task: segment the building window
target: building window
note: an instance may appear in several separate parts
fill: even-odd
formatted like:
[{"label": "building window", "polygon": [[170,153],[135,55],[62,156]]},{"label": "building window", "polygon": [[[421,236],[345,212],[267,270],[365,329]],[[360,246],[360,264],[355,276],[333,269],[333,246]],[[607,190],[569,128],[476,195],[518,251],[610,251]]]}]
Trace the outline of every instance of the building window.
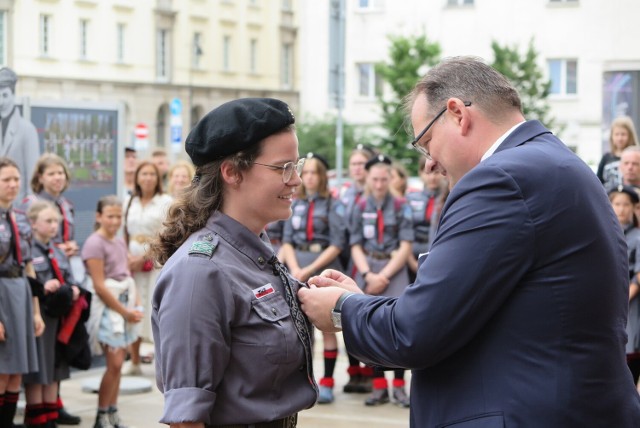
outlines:
[{"label": "building window", "polygon": [[201,60],[203,53],[201,46],[202,40],[202,35],[200,32],[196,32],[193,34],[192,53],[192,68],[197,69],[201,68]]},{"label": "building window", "polygon": [[230,63],[231,47],[231,37],[229,36],[224,36],[223,39],[223,57],[222,59],[223,71],[230,71],[231,67]]},{"label": "building window", "polygon": [[40,17],[40,55],[45,56],[49,56],[51,51],[51,39],[50,41],[51,34],[52,18],[50,15],[42,14]]},{"label": "building window", "polygon": [[447,0],[447,5],[452,6],[457,6],[472,5],[474,4],[474,0]]},{"label": "building window", "polygon": [[88,33],[89,21],[85,19],[81,19],[79,25],[79,58],[83,60],[87,60],[87,53]]},{"label": "building window", "polygon": [[157,78],[161,80],[169,80],[169,34],[170,34],[169,30],[163,29],[159,29],[157,33],[157,40],[156,59],[157,57],[156,72]]},{"label": "building window", "polygon": [[6,28],[7,22],[6,20],[7,16],[7,10],[0,10],[0,65],[7,65],[7,32]]},{"label": "building window", "polygon": [[117,31],[116,50],[116,58],[118,63],[123,63],[125,58],[125,34],[126,26],[122,23],[118,23],[116,31]]},{"label": "building window", "polygon": [[291,11],[292,9],[292,4],[291,0],[282,0],[282,10],[287,11]]},{"label": "building window", "polygon": [[379,75],[375,71],[375,67],[373,63],[362,63],[358,65],[358,76],[359,80],[358,85],[359,91],[358,93],[360,97],[373,98],[382,94],[382,80]]},{"label": "building window", "polygon": [[250,40],[249,59],[249,65],[250,73],[254,74],[257,73],[257,39],[252,39]]},{"label": "building window", "polygon": [[287,43],[282,45],[282,54],[281,83],[284,88],[292,88],[293,58],[292,45]]},{"label": "building window", "polygon": [[357,8],[363,10],[382,9],[384,5],[384,0],[356,0],[357,2]]},{"label": "building window", "polygon": [[577,60],[560,59],[548,60],[549,75],[551,82],[550,94],[566,95],[573,95],[577,94]]}]

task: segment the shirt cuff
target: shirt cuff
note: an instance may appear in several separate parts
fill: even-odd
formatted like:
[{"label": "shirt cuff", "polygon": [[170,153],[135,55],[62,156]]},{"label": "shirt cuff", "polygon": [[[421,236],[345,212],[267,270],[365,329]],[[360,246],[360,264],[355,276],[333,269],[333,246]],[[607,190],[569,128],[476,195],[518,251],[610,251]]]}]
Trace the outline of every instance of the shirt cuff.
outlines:
[{"label": "shirt cuff", "polygon": [[167,390],[164,395],[164,411],[162,417],[159,422],[165,424],[189,422],[201,422],[207,425],[211,425],[211,416],[216,397],[216,393],[198,388],[190,387]]}]

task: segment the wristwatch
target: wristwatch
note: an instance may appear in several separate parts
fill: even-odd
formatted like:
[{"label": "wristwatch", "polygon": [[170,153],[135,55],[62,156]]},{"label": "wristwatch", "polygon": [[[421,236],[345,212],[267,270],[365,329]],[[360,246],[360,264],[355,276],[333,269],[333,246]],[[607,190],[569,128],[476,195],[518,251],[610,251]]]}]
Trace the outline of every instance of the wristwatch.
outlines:
[{"label": "wristwatch", "polygon": [[342,329],[342,321],[341,317],[342,307],[347,298],[351,296],[356,293],[346,292],[341,295],[337,301],[335,307],[331,311],[331,317],[334,327],[337,328]]}]

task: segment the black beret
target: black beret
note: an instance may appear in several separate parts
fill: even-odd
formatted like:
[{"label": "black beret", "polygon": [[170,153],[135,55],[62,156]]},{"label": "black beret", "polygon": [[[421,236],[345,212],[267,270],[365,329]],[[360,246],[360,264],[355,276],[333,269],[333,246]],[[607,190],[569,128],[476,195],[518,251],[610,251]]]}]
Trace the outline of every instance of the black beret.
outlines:
[{"label": "black beret", "polygon": [[323,156],[316,153],[310,152],[306,155],[307,160],[308,159],[310,159],[314,158],[321,162],[328,171],[329,169],[329,164],[327,159]]},{"label": "black beret", "polygon": [[613,193],[626,193],[631,199],[632,203],[636,204],[640,202],[640,197],[637,190],[633,187],[625,185],[620,185],[610,189],[608,193],[609,195]]},{"label": "black beret", "polygon": [[268,137],[282,130],[296,121],[293,114],[287,104],[280,100],[268,98],[242,98],[224,103],[207,114],[196,124],[187,137],[185,144],[186,151],[190,157],[194,165],[200,166],[223,158],[248,148]]},{"label": "black beret", "polygon": [[376,150],[372,147],[366,144],[358,143],[354,149],[355,150],[359,151],[363,151],[367,153],[369,157],[375,156],[377,154]]},{"label": "black beret", "polygon": [[378,155],[373,157],[369,160],[367,162],[365,165],[365,170],[368,170],[367,171],[374,165],[381,163],[388,165],[392,165],[392,159],[382,154]]}]

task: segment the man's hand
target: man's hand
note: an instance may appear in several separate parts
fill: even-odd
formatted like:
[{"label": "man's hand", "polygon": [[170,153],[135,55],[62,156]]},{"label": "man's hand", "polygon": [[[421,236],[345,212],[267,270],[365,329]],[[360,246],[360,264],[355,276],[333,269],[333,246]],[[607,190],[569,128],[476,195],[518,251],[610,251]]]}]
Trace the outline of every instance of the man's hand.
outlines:
[{"label": "man's hand", "polygon": [[2,342],[6,340],[5,334],[5,330],[4,325],[1,321],[0,323],[0,342]]},{"label": "man's hand", "polygon": [[358,287],[354,280],[341,272],[331,269],[326,269],[318,276],[311,277],[308,281],[309,285],[314,285],[320,288],[323,287],[335,286],[351,292],[362,294],[362,291]]},{"label": "man's hand", "polygon": [[298,292],[298,297],[301,303],[300,307],[314,325],[323,332],[336,332],[341,330],[335,328],[331,319],[331,311],[335,306],[338,299],[346,291],[338,287],[325,287],[319,288],[309,283],[309,288],[301,287]]}]

